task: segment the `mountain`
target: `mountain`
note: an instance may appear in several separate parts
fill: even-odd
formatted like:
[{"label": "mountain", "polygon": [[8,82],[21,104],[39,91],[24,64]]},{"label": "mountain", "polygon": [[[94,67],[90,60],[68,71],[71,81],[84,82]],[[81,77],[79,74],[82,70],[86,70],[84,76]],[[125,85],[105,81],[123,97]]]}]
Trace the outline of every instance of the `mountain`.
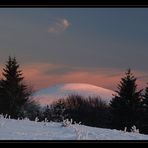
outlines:
[{"label": "mountain", "polygon": [[41,105],[45,105],[49,104],[55,100],[60,98],[64,98],[69,95],[73,94],[77,94],[85,97],[92,96],[99,96],[108,103],[112,97],[112,93],[113,95],[115,92],[111,90],[100,87],[97,86],[84,83],[62,83],[64,84],[59,84],[51,87],[40,90],[39,91],[35,93],[34,97]]}]

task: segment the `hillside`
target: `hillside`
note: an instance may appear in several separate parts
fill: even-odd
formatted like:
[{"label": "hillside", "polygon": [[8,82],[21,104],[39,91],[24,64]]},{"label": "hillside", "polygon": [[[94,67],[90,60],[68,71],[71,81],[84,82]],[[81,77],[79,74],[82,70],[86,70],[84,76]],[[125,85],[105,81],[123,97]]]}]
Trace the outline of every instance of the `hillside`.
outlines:
[{"label": "hillside", "polygon": [[97,128],[81,125],[76,124],[74,125],[69,125],[68,127],[64,127],[63,128],[62,123],[50,122],[40,122],[30,121],[26,119],[24,120],[5,119],[3,116],[0,116],[0,140],[148,140],[148,135],[145,135],[137,133],[130,133],[122,131],[113,130],[107,129]]}]

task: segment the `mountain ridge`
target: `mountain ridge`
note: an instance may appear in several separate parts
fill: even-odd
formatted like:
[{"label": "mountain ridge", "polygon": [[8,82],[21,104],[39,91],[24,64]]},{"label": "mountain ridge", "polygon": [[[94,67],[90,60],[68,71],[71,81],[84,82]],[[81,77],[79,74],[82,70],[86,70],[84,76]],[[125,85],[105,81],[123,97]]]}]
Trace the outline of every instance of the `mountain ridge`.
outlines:
[{"label": "mountain ridge", "polygon": [[112,94],[116,93],[115,92],[111,90],[105,88],[90,84],[86,83],[62,83],[53,86],[42,89],[35,93],[35,100],[39,101],[40,104],[44,105],[52,103],[52,101],[53,101],[60,98],[64,98],[69,95],[74,94],[80,95],[85,97],[89,97],[90,96],[95,97],[99,96],[100,97],[105,101],[106,101],[108,104],[111,98],[112,98]]}]

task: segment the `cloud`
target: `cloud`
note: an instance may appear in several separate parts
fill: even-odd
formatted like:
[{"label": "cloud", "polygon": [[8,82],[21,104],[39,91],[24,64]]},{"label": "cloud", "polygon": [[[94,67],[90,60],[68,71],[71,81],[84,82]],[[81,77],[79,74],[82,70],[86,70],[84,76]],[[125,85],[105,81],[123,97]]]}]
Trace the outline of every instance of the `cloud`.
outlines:
[{"label": "cloud", "polygon": [[[34,63],[36,64],[26,65],[23,69],[24,75],[27,81],[29,80],[35,88],[36,90],[48,87],[56,84],[63,83],[88,83],[102,87],[114,90],[116,90],[118,84],[122,76],[123,78],[124,74],[124,70],[112,68],[94,68],[88,69],[90,68],[84,68],[76,67],[73,69],[70,68],[70,66],[66,65],[42,63]],[[134,72],[135,75],[137,76],[141,76],[145,74],[145,73],[138,72]],[[141,80],[139,80],[140,87],[141,86],[143,86],[144,82]],[[65,69],[65,73],[64,71]]]},{"label": "cloud", "polygon": [[59,20],[55,22],[50,26],[49,25],[48,32],[51,33],[59,33],[64,31],[68,28],[70,28],[68,27],[72,24],[66,19],[59,19]]},{"label": "cloud", "polygon": [[[98,86],[113,90],[117,90],[117,85],[120,81],[122,77],[124,77],[126,69],[106,68],[87,68],[75,67],[71,68],[71,66],[67,65],[48,63],[31,63],[28,65],[21,65],[21,67],[20,67],[23,71],[23,76],[25,77],[25,81],[30,85],[36,90],[37,90],[61,83],[87,83]],[[146,86],[147,81],[148,83],[147,72],[145,71],[141,71],[135,70],[137,71],[132,71],[135,76],[137,79],[138,89],[145,88]],[[2,69],[4,65],[0,65],[0,77],[2,77],[1,72],[2,74]]]}]

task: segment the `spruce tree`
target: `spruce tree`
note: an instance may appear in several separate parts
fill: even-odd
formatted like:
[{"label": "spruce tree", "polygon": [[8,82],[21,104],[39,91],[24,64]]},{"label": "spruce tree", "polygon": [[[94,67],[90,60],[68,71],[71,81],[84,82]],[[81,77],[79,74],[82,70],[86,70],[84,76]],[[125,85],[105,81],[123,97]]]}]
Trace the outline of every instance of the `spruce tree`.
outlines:
[{"label": "spruce tree", "polygon": [[48,104],[45,108],[44,112],[43,113],[43,120],[47,119],[49,122],[51,120],[51,116],[52,116],[51,110]]},{"label": "spruce tree", "polygon": [[114,128],[118,129],[122,129],[123,130],[126,126],[128,129],[128,130],[134,125],[139,128],[140,127],[142,104],[142,98],[141,91],[143,90],[137,91],[136,79],[133,74],[132,74],[130,69],[125,73],[125,77],[121,78],[120,84],[118,85],[118,89],[116,92],[116,93],[112,99],[110,104],[111,108],[112,117],[112,124]]},{"label": "spruce tree", "polygon": [[16,60],[16,58],[11,58],[9,55],[9,58],[7,62],[6,63],[5,68],[3,68],[3,74],[2,72],[3,77],[0,82],[0,113],[7,114],[8,114],[13,118],[17,118],[19,113],[19,112],[25,103],[29,102],[29,98],[32,93],[28,88],[28,86],[23,83],[24,76],[23,78],[22,73],[22,71],[18,68],[20,67]]},{"label": "spruce tree", "polygon": [[142,128],[142,132],[148,134],[148,85],[145,89],[145,92],[143,96],[143,121]]},{"label": "spruce tree", "polygon": [[[144,96],[143,101],[143,105],[146,112],[148,112],[148,85],[145,89],[145,94],[142,96]],[[147,84],[148,84],[148,83],[147,82]]]},{"label": "spruce tree", "polygon": [[51,105],[51,120],[56,122],[60,122],[64,120],[66,117],[65,111],[66,109],[65,105],[64,100],[60,99],[58,100]]}]

